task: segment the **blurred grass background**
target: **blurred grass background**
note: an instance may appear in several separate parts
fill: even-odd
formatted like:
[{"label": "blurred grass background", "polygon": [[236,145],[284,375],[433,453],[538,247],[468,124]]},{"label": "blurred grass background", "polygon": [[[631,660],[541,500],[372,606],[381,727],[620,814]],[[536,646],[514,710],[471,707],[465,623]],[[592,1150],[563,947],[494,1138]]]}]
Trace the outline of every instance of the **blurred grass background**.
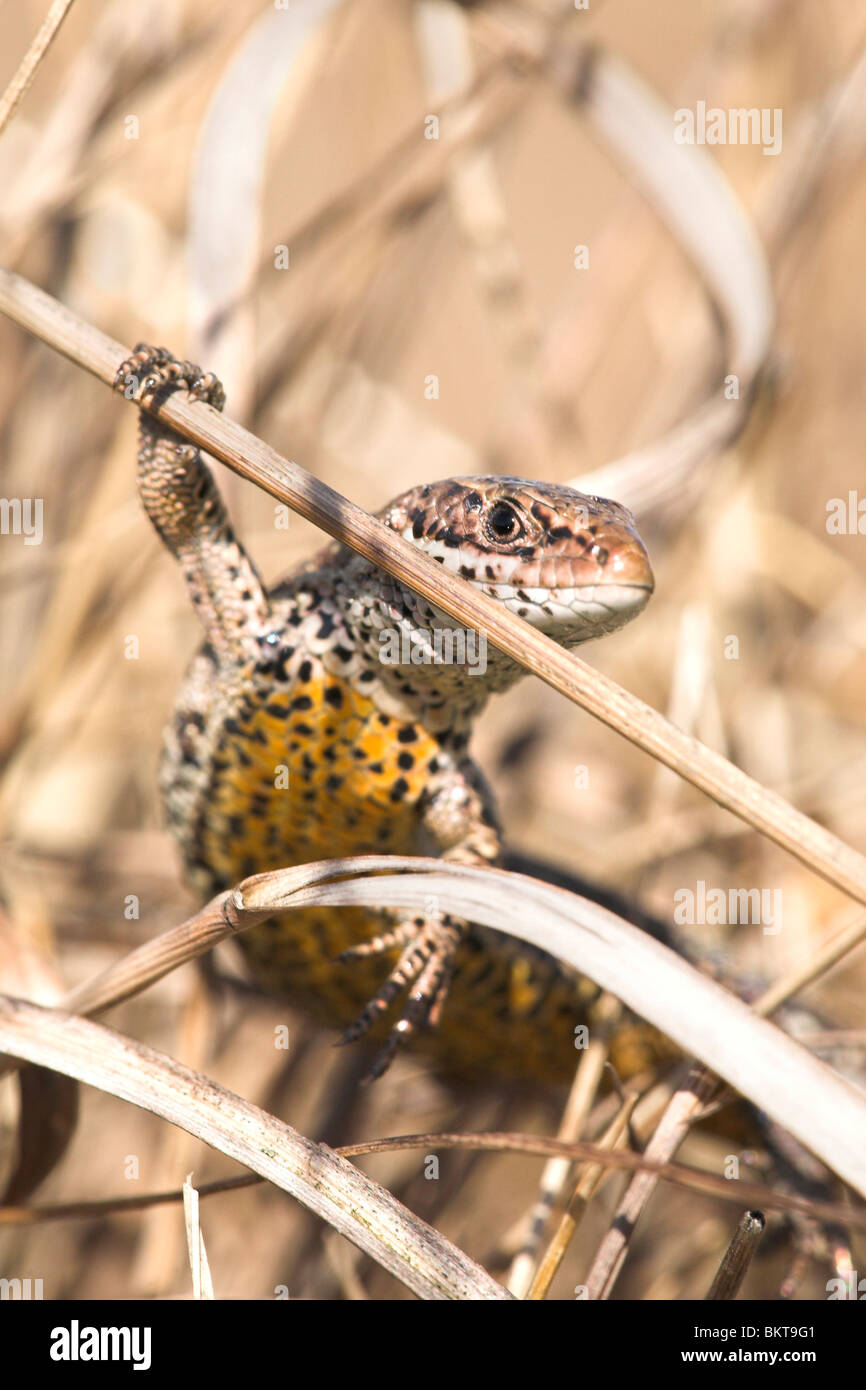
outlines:
[{"label": "blurred grass background", "polygon": [[[866,220],[866,102],[855,105],[825,141],[827,101],[864,58],[865,18],[845,0],[702,0],[474,6],[464,16],[480,89],[451,112],[455,124],[482,103],[496,196],[471,240],[436,142],[423,139],[430,100],[418,7],[395,0],[352,0],[332,13],[272,94],[257,76],[275,11],[260,0],[157,0],[145,7],[80,0],[0,144],[0,258],[124,343],[163,342],[223,376],[231,415],[369,509],[422,479],[480,469],[562,480],[578,478],[675,425],[722,370],[714,312],[674,239],[548,80],[508,56],[510,36],[541,36],[554,45],[594,42],[625,60],[669,105],[782,108],[785,138],[777,158],[745,145],[712,152],[768,246],[779,318],[768,376],[746,434],[714,462],[697,503],[671,521],[637,515],[656,569],[657,594],[642,620],[586,656],[857,848],[866,845],[866,564],[863,536],[827,534],[827,501],[866,489],[862,229]],[[155,782],[160,733],[198,634],[177,571],[148,526],[134,493],[135,414],[80,372],[0,319],[0,493],[45,499],[43,544],[0,536],[0,889],[19,990],[50,1001],[194,907],[161,822]],[[511,844],[630,892],[665,918],[681,886],[782,888],[785,929],[773,937],[752,926],[713,935],[743,964],[777,977],[856,911],[842,895],[536,681],[528,680],[485,712],[473,748],[495,785]],[[412,1057],[357,1097],[351,1063],[283,1004],[231,995],[212,1000],[188,968],[115,1013],[109,1022],[199,1068],[308,1133],[338,1139],[462,1127],[555,1131],[558,1097],[447,1086]],[[271,1297],[276,1284],[298,1297],[402,1297],[401,1288],[274,1190],[214,1197],[202,1213],[218,1297]],[[180,1208],[0,1233],[0,1274],[44,1277],[46,1297],[186,1296],[188,1282]],[[536,1159],[442,1154],[440,1181],[425,1182],[418,1153],[361,1159],[371,1174],[502,1277],[540,1172]],[[178,1187],[189,1170],[202,1182],[233,1169],[189,1137],[102,1094],[86,1093],[75,1144],[38,1199],[64,1202]],[[617,1289],[618,1297],[702,1297],[737,1218],[736,1208],[668,1189],[656,1195]],[[317,546],[315,529],[296,518],[279,530],[272,500],[219,469],[240,531],[269,581]],[[863,968],[855,959],[808,994],[842,1028],[862,1024]],[[0,6],[0,79],[5,85],[43,16],[43,4]],[[597,1200],[553,1291],[569,1298],[623,1183],[614,1176]],[[745,1293],[771,1297],[787,1266],[781,1249],[754,1267]],[[810,195],[783,217],[779,198],[799,166],[811,170]],[[682,1157],[718,1167],[726,1145],[696,1134]],[[826,1275],[818,1265],[805,1273],[801,1296],[822,1297]],[[15,1104],[6,1085],[0,1143],[11,1141]],[[274,1027],[288,1022],[294,1047],[275,1050]],[[590,247],[590,269],[573,268],[574,245]],[[289,247],[289,270],[275,268],[274,247]],[[141,900],[138,921],[123,912],[129,894]],[[728,636],[739,638],[739,660],[724,659]],[[128,636],[139,638],[140,659],[125,659]]]}]

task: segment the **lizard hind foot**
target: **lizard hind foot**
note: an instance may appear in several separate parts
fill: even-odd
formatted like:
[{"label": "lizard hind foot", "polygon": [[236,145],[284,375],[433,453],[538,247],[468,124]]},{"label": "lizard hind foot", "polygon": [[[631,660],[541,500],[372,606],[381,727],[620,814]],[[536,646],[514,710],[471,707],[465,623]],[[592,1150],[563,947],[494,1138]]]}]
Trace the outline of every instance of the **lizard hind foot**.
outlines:
[{"label": "lizard hind foot", "polygon": [[421,1029],[435,1027],[439,1020],[453,973],[457,949],[465,934],[466,926],[447,915],[438,920],[415,919],[400,926],[367,944],[370,949],[355,948],[345,953],[341,959],[351,959],[380,953],[409,938],[397,962],[376,994],[367,1004],[359,1017],[343,1034],[338,1045],[345,1045],[362,1038],[390,1007],[404,989],[409,988],[410,994],[401,1015],[375,1059],[364,1081],[376,1080],[387,1070],[398,1050]]},{"label": "lizard hind foot", "polygon": [[145,406],[152,404],[157,397],[180,387],[185,387],[190,396],[204,402],[221,412],[225,403],[225,393],[222,384],[213,373],[204,371],[196,364],[178,359],[166,348],[139,343],[131,356],[122,363],[115,376],[114,387],[122,394],[135,399]]}]

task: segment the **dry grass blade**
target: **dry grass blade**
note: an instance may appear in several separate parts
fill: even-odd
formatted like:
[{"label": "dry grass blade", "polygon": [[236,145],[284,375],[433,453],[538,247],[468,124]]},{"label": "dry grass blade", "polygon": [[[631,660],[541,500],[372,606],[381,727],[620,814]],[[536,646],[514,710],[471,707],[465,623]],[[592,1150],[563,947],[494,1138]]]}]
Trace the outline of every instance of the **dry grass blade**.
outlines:
[{"label": "dry grass blade", "polygon": [[274,106],[296,74],[308,38],[337,5],[337,0],[306,0],[290,9],[266,10],[246,33],[213,95],[201,131],[190,194],[190,260],[193,351],[212,364],[217,374],[232,382],[233,398],[243,404],[248,398],[254,353],[255,326],[247,296],[257,268],[266,156]]},{"label": "dry grass blade", "polygon": [[[594,1101],[607,1062],[610,1040],[616,1023],[622,1016],[622,1004],[611,996],[603,994],[599,999],[593,1012],[591,1037],[582,1053],[568,1099],[562,1113],[557,1138],[565,1141],[579,1139]],[[562,1201],[562,1196],[568,1183],[572,1165],[557,1157],[547,1164],[541,1178],[538,1195],[529,1219],[526,1238],[512,1265],[507,1285],[519,1298],[527,1295],[535,1274],[537,1258],[551,1214]]]},{"label": "dry grass blade", "polygon": [[727,353],[725,376],[737,378],[736,396],[725,392],[720,381],[716,390],[666,436],[581,478],[577,484],[590,491],[617,496],[644,516],[660,507],[680,506],[701,465],[737,436],[748,419],[753,387],[770,349],[774,319],[773,297],[765,256],[753,229],[715,160],[699,145],[675,144],[671,111],[626,65],[610,54],[580,50],[555,54],[551,69],[558,80],[663,219],[695,265],[719,311]]},{"label": "dry grass blade", "polygon": [[[646,1170],[635,1175],[622,1198],[607,1233],[598,1248],[586,1281],[588,1296],[592,1301],[609,1297],[624,1260],[638,1220],[658,1182],[658,1175]],[[710,1100],[715,1089],[714,1079],[702,1067],[694,1067],[684,1084],[671,1100],[645,1151],[646,1157],[661,1165],[667,1163],[683,1141],[704,1104]]]},{"label": "dry grass blade", "polygon": [[[382,566],[468,627],[485,632],[491,641],[560,692],[648,752],[844,891],[866,904],[866,858],[727,761],[669,723],[660,714],[489,598],[418,553],[417,549],[340,494],[279,454],[233,421],[205,406],[174,395],[157,412],[173,428],[334,536]],[[25,280],[5,270],[0,273],[0,311],[109,384],[127,355],[126,350]]]},{"label": "dry grass blade", "polygon": [[[103,1009],[214,943],[220,930],[223,936],[275,913],[315,905],[358,905],[422,910],[430,894],[436,895],[446,911],[530,942],[564,961],[625,1002],[791,1132],[861,1194],[866,1196],[866,1099],[826,1065],[673,952],[596,903],[522,875],[396,856],[367,857],[329,861],[256,876],[209,906],[203,914],[204,932],[196,936],[195,920],[145,946],[72,997],[76,1008]],[[349,879],[350,873],[376,875]]]},{"label": "dry grass blade", "polygon": [[183,1184],[183,1201],[187,1244],[193,1288],[193,1296],[196,1301],[204,1299],[212,1301],[215,1297],[211,1273],[200,1222],[199,1193],[192,1181],[192,1174],[189,1174]]},{"label": "dry grass blade", "polygon": [[29,88],[42,61],[72,5],[75,0],[55,0],[52,5],[15,75],[0,100],[0,134]]},{"label": "dry grass blade", "polygon": [[761,1211],[750,1211],[744,1213],[707,1294],[707,1300],[729,1300],[735,1298],[741,1286],[765,1228],[766,1222]]},{"label": "dry grass blade", "polygon": [[288,1192],[364,1251],[423,1299],[507,1299],[511,1296],[466,1256],[343,1158],[306,1138],[258,1108],[162,1054],[86,1020],[0,996],[0,1049],[39,1065],[45,1064],[152,1112],[190,1132]]},{"label": "dry grass blade", "polygon": [[[694,1055],[793,1134],[862,1195],[866,1197],[866,1097],[771,1024],[753,1014],[749,1007],[643,932],[593,902],[529,878],[496,870],[479,871],[465,866],[442,866],[430,860],[430,871],[397,877],[387,875],[320,885],[314,893],[317,904],[388,906],[420,910],[427,894],[437,895],[445,910],[530,942],[554,955],[597,982],[678,1043],[688,1055]],[[258,911],[313,901],[305,890],[295,898],[281,898],[275,876],[261,876],[243,891],[243,902]],[[420,863],[400,858],[394,868]],[[350,861],[335,861],[339,873]]]},{"label": "dry grass blade", "polygon": [[[406,1150],[466,1149],[477,1152],[522,1154],[569,1163],[583,1162],[621,1171],[645,1172],[658,1179],[701,1194],[781,1212],[799,1213],[819,1221],[846,1223],[853,1229],[866,1231],[866,1213],[841,1203],[816,1200],[765,1187],[760,1183],[722,1178],[710,1172],[683,1164],[655,1162],[627,1149],[611,1149],[584,1141],[565,1142],[544,1136],[507,1132],[467,1133],[444,1132],[392,1136],[337,1146],[333,1153],[349,1158]],[[0,1207],[0,1226],[20,1226],[86,1218],[116,1213],[131,1213],[161,1204],[183,1202],[183,1189],[127,1197],[30,1207]],[[199,1198],[225,1194],[267,1181],[257,1174],[201,1184]]]},{"label": "dry grass blade", "polygon": [[[528,1297],[532,1300],[546,1299],[555,1275],[591,1199],[605,1173],[605,1164],[597,1163],[586,1167],[562,1217],[533,1281]],[[638,1098],[634,1094],[625,1102],[602,1138],[601,1147],[611,1150],[620,1142],[625,1133]]]}]

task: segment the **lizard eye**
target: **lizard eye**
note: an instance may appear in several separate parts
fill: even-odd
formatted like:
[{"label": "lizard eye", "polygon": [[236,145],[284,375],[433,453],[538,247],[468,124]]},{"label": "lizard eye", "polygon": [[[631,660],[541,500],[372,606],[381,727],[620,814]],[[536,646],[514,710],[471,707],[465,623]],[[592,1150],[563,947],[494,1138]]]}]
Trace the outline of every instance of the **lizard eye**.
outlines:
[{"label": "lizard eye", "polygon": [[486,520],[486,529],[491,539],[499,542],[513,539],[520,534],[522,529],[519,517],[513,506],[507,502],[500,500],[492,508]]}]

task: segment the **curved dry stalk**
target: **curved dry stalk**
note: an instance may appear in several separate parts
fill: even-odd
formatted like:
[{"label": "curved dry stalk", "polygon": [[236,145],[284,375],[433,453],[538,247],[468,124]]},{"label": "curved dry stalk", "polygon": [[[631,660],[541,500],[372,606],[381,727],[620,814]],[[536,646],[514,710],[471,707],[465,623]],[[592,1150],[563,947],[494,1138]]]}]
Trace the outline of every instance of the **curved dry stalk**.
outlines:
[{"label": "curved dry stalk", "polygon": [[75,0],[55,0],[14,76],[0,99],[0,129],[1,133],[28,90],[44,57]]},{"label": "curved dry stalk", "polygon": [[511,1299],[511,1295],[455,1246],[405,1208],[393,1196],[323,1144],[314,1143],[274,1117],[159,1052],[84,1019],[0,995],[0,1048],[33,1064],[50,1067],[147,1110],[183,1128],[290,1193],[423,1299]]},{"label": "curved dry stalk", "polygon": [[[566,1142],[551,1137],[515,1132],[471,1133],[434,1132],[423,1134],[391,1136],[334,1147],[333,1153],[349,1158],[414,1149],[441,1149],[525,1155],[568,1163],[583,1162],[624,1171],[649,1172],[662,1180],[695,1192],[727,1201],[808,1216],[817,1221],[842,1222],[866,1232],[866,1213],[840,1203],[824,1202],[769,1188],[759,1183],[724,1178],[689,1165],[673,1163],[660,1164],[627,1149],[616,1150],[585,1141]],[[183,1188],[134,1196],[31,1207],[0,1207],[0,1226],[17,1226],[131,1213],[162,1204],[183,1202]],[[257,1173],[203,1183],[197,1190],[200,1198],[220,1195],[268,1181]]]},{"label": "curved dry stalk", "polygon": [[744,1213],[732,1238],[706,1296],[707,1301],[731,1300],[736,1297],[755,1254],[766,1224],[762,1212],[750,1209]]},{"label": "curved dry stalk", "polygon": [[824,1063],[674,952],[594,902],[523,875],[399,856],[369,856],[298,866],[253,877],[207,906],[199,930],[195,919],[145,945],[67,998],[66,1005],[97,1012],[132,994],[224,936],[276,913],[317,905],[403,908],[418,912],[432,893],[447,912],[523,939],[561,959],[624,1002],[793,1134],[844,1180],[866,1197],[866,1098]]},{"label": "curved dry stalk", "polygon": [[[719,755],[670,724],[662,715],[460,578],[447,573],[408,542],[333,489],[282,456],[233,421],[202,404],[175,393],[155,413],[177,431],[341,541],[384,568],[469,628],[483,631],[492,642],[555,689],[636,744],[859,902],[866,903],[866,858]],[[128,351],[24,279],[0,269],[0,311],[110,385]]]}]

